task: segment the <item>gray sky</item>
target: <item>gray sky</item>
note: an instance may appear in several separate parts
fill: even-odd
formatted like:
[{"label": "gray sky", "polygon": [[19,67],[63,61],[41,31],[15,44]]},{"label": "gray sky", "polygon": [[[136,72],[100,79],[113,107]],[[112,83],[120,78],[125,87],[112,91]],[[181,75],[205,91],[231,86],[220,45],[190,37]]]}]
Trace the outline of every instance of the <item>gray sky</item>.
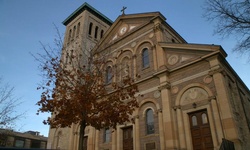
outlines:
[{"label": "gray sky", "polygon": [[42,80],[39,75],[38,64],[29,53],[37,54],[43,52],[39,41],[45,44],[49,44],[53,45],[53,40],[56,34],[53,23],[58,27],[61,33],[65,33],[65,27],[60,23],[85,2],[87,2],[109,18],[114,21],[121,14],[121,10],[123,6],[127,7],[125,14],[160,11],[167,19],[167,21],[188,43],[209,44],[214,44],[221,45],[228,54],[227,60],[235,70],[248,87],[250,87],[250,81],[249,77],[250,71],[250,66],[245,57],[231,52],[235,44],[235,38],[220,39],[218,36],[213,36],[213,24],[207,21],[202,17],[204,0],[118,0],[89,0],[85,1],[81,0],[0,0],[0,77],[3,77],[4,81],[15,87],[15,96],[22,98],[23,103],[19,108],[20,111],[27,111],[27,117],[18,121],[16,129],[22,131],[32,130],[41,132],[41,134],[47,136],[49,127],[42,124],[42,121],[49,115],[41,115],[37,116],[36,112],[39,107],[34,104],[39,100],[41,91],[36,90],[38,83]]}]

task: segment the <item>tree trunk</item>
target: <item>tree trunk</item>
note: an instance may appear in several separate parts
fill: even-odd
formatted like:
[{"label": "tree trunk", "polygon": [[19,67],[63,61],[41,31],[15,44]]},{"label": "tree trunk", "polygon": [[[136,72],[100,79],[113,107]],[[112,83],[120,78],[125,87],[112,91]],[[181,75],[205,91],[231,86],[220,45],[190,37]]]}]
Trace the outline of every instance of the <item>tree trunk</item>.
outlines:
[{"label": "tree trunk", "polygon": [[83,144],[84,140],[84,137],[86,125],[85,121],[82,121],[80,124],[79,140],[78,150],[85,150],[83,149],[84,147],[84,142]]}]

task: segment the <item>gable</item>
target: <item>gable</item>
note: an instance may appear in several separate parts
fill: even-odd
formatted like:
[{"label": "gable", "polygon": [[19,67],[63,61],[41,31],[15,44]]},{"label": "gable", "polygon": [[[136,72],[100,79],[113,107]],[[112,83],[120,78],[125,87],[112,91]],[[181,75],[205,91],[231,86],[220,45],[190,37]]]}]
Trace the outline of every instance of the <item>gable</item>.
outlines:
[{"label": "gable", "polygon": [[222,46],[214,45],[194,44],[185,44],[169,43],[163,43],[165,42],[159,43],[162,48],[163,48],[165,53],[166,61],[167,68],[172,69],[183,67],[191,64],[200,61],[217,54],[221,55],[224,57],[226,57],[226,53],[224,51],[221,47]]},{"label": "gable", "polygon": [[153,19],[158,17],[162,19],[162,20],[166,20],[165,19],[159,12],[154,12],[152,13],[135,14],[127,15],[122,15],[118,17],[114,23],[108,30],[105,34],[103,38],[97,44],[100,49],[101,46],[103,50],[104,49],[110,45],[111,45],[127,37],[133,33],[150,24],[151,24]]}]

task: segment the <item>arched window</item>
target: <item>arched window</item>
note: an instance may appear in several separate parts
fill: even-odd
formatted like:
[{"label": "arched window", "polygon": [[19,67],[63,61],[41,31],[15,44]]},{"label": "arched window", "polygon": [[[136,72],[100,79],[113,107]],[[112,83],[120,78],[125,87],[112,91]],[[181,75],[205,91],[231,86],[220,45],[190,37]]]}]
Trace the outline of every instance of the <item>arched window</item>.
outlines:
[{"label": "arched window", "polygon": [[76,38],[75,37],[76,30],[76,26],[74,26],[73,31],[72,39]]},{"label": "arched window", "polygon": [[72,30],[70,29],[69,31],[68,42],[70,42],[72,35]]},{"label": "arched window", "polygon": [[208,122],[207,115],[208,114],[204,113],[202,115],[202,124],[207,124]]},{"label": "arched window", "polygon": [[142,67],[144,68],[149,67],[149,59],[148,48],[144,48],[142,52]]},{"label": "arched window", "polygon": [[107,129],[104,129],[104,141],[105,143],[110,142],[110,133],[111,133],[109,128],[105,128]]},{"label": "arched window", "polygon": [[97,38],[98,32],[98,26],[96,26],[95,29],[95,36],[93,37]]},{"label": "arched window", "polygon": [[107,84],[111,83],[112,79],[112,70],[111,66],[108,66],[106,70],[106,84]]},{"label": "arched window", "polygon": [[89,33],[87,34],[91,35],[92,33],[92,28],[93,24],[94,23],[90,22],[89,27]]},{"label": "arched window", "polygon": [[155,133],[154,124],[154,119],[153,110],[152,109],[148,109],[146,112],[146,128],[147,134],[151,134]]},{"label": "arched window", "polygon": [[104,30],[101,30],[100,38],[102,38],[104,33]]},{"label": "arched window", "polygon": [[77,26],[77,34],[76,32],[77,36],[79,36],[80,28],[80,21]]},{"label": "arched window", "polygon": [[192,116],[192,126],[197,126],[197,117],[196,116]]}]

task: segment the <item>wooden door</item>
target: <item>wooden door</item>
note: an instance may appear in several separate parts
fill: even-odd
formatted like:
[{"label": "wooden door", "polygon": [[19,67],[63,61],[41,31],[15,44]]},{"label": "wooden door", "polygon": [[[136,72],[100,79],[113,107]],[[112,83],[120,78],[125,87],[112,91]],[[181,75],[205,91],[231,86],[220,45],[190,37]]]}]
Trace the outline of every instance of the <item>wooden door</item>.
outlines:
[{"label": "wooden door", "polygon": [[129,127],[123,128],[123,150],[133,150],[133,127],[131,126]]},{"label": "wooden door", "polygon": [[195,112],[189,114],[189,118],[191,130],[192,139],[193,147],[194,150],[213,150],[213,144],[210,127],[208,117],[206,109],[201,111]]}]

